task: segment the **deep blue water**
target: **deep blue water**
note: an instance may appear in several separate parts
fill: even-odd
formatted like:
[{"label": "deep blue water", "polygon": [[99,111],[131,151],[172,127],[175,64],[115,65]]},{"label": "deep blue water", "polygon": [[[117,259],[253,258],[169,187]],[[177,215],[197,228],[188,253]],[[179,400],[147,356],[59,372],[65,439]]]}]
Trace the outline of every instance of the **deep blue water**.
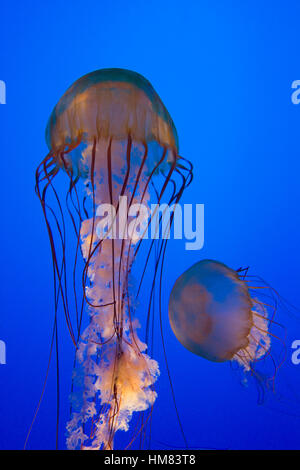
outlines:
[{"label": "deep blue water", "polygon": [[[247,387],[241,384],[240,376],[226,364],[210,363],[184,350],[171,332],[167,319],[167,304],[170,291],[177,277],[192,264],[203,258],[215,258],[234,268],[249,266],[252,274],[261,276],[286,299],[299,308],[299,231],[300,227],[299,154],[300,105],[292,104],[292,82],[300,78],[299,35],[300,3],[276,1],[139,1],[29,1],[1,2],[0,54],[0,80],[5,81],[7,90],[6,105],[0,105],[2,230],[1,235],[2,258],[0,339],[7,344],[7,364],[0,366],[0,449],[21,449],[41,391],[47,363],[53,318],[52,289],[52,270],[49,245],[40,205],[34,192],[35,169],[47,152],[44,130],[52,108],[69,85],[80,76],[99,68],[120,67],[138,71],[149,80],[162,98],[177,127],[181,154],[194,164],[194,182],[183,195],[183,203],[205,203],[205,243],[202,251],[185,251],[184,240],[170,241],[166,257],[163,298],[166,345],[180,416],[190,446],[200,448],[235,449],[280,449],[299,448],[300,392],[300,367],[291,363],[292,342],[300,338],[300,313],[283,308],[278,309],[277,318],[287,329],[287,358],[277,377],[276,395],[268,394],[259,406],[257,388],[251,379]],[[166,372],[163,365],[153,419],[153,448],[182,447],[183,443],[177,423]],[[53,363],[44,400],[29,442],[29,448],[42,449],[55,447],[55,368]],[[68,395],[72,364],[72,345],[66,331],[62,330],[61,359],[61,420],[60,447],[64,448],[63,428],[68,416]],[[159,336],[157,342],[157,358],[162,362]]]}]

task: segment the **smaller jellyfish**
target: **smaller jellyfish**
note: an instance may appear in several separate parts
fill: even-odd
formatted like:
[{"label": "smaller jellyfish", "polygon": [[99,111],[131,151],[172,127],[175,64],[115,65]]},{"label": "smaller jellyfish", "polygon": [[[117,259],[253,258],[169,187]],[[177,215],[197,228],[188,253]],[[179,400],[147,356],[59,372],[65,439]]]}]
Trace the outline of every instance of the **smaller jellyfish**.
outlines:
[{"label": "smaller jellyfish", "polygon": [[214,362],[237,361],[245,371],[253,371],[252,364],[269,353],[272,335],[269,330],[269,323],[273,321],[268,318],[267,309],[264,303],[253,297],[250,293],[249,285],[242,275],[220,262],[212,260],[202,260],[192,266],[178,278],[171,292],[169,303],[169,319],[171,327],[176,337],[185,348],[197,355]]}]

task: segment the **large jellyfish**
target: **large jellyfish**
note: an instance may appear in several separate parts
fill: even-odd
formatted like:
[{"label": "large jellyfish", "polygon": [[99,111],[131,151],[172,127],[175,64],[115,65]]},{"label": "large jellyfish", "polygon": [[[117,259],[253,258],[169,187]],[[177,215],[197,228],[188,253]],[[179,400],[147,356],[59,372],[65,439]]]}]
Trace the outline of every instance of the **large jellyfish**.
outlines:
[{"label": "large jellyfish", "polygon": [[272,317],[268,318],[267,304],[259,300],[249,292],[259,286],[251,286],[243,274],[236,271],[217,261],[205,259],[195,264],[182,274],[175,283],[171,292],[169,303],[169,318],[171,327],[176,337],[183,346],[192,352],[208,360],[216,362],[237,361],[245,371],[253,371],[253,364],[269,353],[272,334],[269,330],[269,324],[274,322]]},{"label": "large jellyfish", "polygon": [[[90,73],[76,81],[61,98],[51,114],[46,131],[49,153],[39,166],[36,173],[36,190],[42,205],[51,245],[55,279],[55,314],[53,343],[58,342],[57,329],[60,303],[63,309],[68,329],[76,350],[71,397],[72,414],[67,425],[67,447],[71,449],[113,449],[116,430],[128,430],[133,413],[151,409],[156,398],[154,384],[159,374],[159,364],[150,357],[146,344],[137,335],[138,322],[134,315],[136,303],[149,261],[151,250],[155,252],[154,270],[146,272],[151,279],[148,300],[142,304],[149,329],[149,316],[156,280],[160,284],[167,237],[153,250],[153,239],[144,254],[140,244],[145,235],[147,224],[137,216],[153,202],[160,203],[163,197],[170,203],[177,204],[184,189],[192,179],[191,163],[178,155],[178,140],[175,127],[167,110],[149,82],[136,72],[120,69],[104,69]],[[138,283],[130,278],[131,270],[138,251],[143,265]],[[66,181],[57,176],[62,173],[66,175],[68,183],[65,205],[60,201],[61,187]],[[71,244],[66,226],[66,213],[76,234]],[[132,440],[137,436],[146,423],[145,418],[135,430]],[[80,250],[83,261],[80,269]],[[81,269],[80,283],[77,273]],[[88,322],[84,312],[88,311]]]}]

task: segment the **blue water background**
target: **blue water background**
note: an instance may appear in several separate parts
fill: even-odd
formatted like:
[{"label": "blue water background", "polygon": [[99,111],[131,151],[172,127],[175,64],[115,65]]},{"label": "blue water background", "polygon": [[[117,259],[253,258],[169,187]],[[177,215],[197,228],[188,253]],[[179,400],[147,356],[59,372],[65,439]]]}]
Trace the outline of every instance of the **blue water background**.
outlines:
[{"label": "blue water background", "polygon": [[[205,203],[205,246],[200,252],[185,251],[185,241],[170,241],[167,252],[163,301],[166,344],[178,407],[190,447],[228,449],[253,448],[276,449],[299,448],[300,367],[291,363],[291,342],[300,338],[299,314],[292,315],[284,308],[278,312],[278,320],[287,327],[287,361],[278,376],[278,395],[258,406],[256,385],[241,386],[239,376],[226,364],[213,364],[191,354],[176,341],[167,323],[167,301],[172,286],[178,276],[193,263],[203,258],[215,258],[233,267],[250,266],[251,273],[261,275],[285,298],[300,308],[299,294],[300,266],[299,235],[300,107],[291,102],[291,83],[300,77],[299,34],[300,4],[296,1],[170,1],[105,1],[85,0],[8,2],[2,0],[0,22],[0,78],[7,84],[7,105],[0,105],[1,167],[1,289],[0,338],[7,344],[7,364],[0,367],[0,449],[22,448],[41,390],[47,363],[53,318],[52,271],[49,244],[40,206],[34,191],[35,169],[47,152],[44,136],[45,127],[52,108],[67,87],[80,76],[98,68],[119,67],[138,71],[150,81],[161,96],[177,127],[181,153],[194,164],[194,181],[183,197],[183,203]],[[176,419],[166,372],[163,366],[158,388],[159,395],[154,412],[152,447],[157,448],[184,446]],[[28,448],[55,448],[55,368],[53,364],[45,397]],[[68,416],[68,393],[70,380],[72,346],[66,331],[62,330],[61,359],[61,393],[62,407],[60,447],[65,447],[63,429]],[[157,357],[162,361],[159,336],[157,340]]]}]

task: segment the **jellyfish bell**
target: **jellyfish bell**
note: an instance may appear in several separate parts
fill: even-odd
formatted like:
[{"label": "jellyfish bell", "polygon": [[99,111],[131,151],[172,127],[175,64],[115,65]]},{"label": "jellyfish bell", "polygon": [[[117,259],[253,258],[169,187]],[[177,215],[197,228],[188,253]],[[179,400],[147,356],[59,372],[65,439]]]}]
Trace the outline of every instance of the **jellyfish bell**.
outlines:
[{"label": "jellyfish bell", "polygon": [[[114,223],[110,223],[105,236],[99,228],[100,220],[98,208],[107,203],[113,213],[128,218],[128,210],[133,204],[150,206],[154,193],[156,203],[166,196],[169,204],[178,202],[183,191],[193,177],[190,163],[178,155],[178,138],[174,124],[167,110],[150,83],[136,72],[120,69],[103,69],[91,73],[79,79],[66,91],[53,110],[46,129],[46,136],[49,152],[36,171],[36,190],[42,206],[50,240],[55,278],[55,329],[57,324],[58,302],[62,305],[68,329],[76,350],[71,399],[72,415],[67,425],[67,448],[94,449],[113,449],[115,432],[128,429],[133,413],[151,409],[156,398],[154,384],[159,374],[159,365],[148,354],[147,345],[138,337],[133,298],[129,277],[142,240],[133,229],[134,237],[119,227],[116,236]],[[71,275],[67,270],[66,253],[68,249],[66,234],[63,205],[54,186],[56,174],[63,172],[70,184],[66,193],[66,205],[76,237],[74,260]],[[163,259],[166,246],[162,243],[156,253],[156,268],[152,278],[154,287],[159,264]],[[82,296],[75,281],[81,251],[84,264],[81,274]],[[145,317],[149,314],[153,293],[153,286],[144,313]],[[88,313],[88,325],[82,330],[84,311]],[[149,260],[148,254],[145,261],[138,292]],[[57,207],[51,207],[48,197],[50,191]],[[74,308],[70,308],[70,292],[73,288]],[[125,197],[125,209],[119,200]],[[149,254],[153,246],[151,242]]]},{"label": "jellyfish bell", "polygon": [[197,355],[214,362],[237,361],[246,371],[251,369],[251,364],[269,352],[270,344],[270,335],[268,329],[268,322],[267,313],[262,303],[251,297],[247,282],[233,270],[222,263],[212,260],[202,260],[191,267],[178,278],[172,289],[169,302],[169,319],[171,327],[176,337],[185,348]]},{"label": "jellyfish bell", "polygon": [[[137,143],[150,145],[155,152],[148,156],[147,163],[149,171],[158,164],[159,152],[159,147],[163,147],[168,154],[165,160],[170,161],[178,156],[178,138],[176,129],[170,115],[150,83],[141,75],[133,71],[121,69],[101,69],[86,75],[75,82],[66,92],[59,101],[52,112],[46,128],[46,140],[49,148],[58,159],[64,154],[63,167],[69,166],[74,170],[78,170],[80,175],[87,173],[92,169],[81,161],[72,159],[73,155],[63,153],[68,146],[74,147],[83,142],[93,143],[94,139],[106,141],[112,139],[116,142],[127,142],[128,136]],[[98,152],[96,160],[104,158],[103,152]]]}]

